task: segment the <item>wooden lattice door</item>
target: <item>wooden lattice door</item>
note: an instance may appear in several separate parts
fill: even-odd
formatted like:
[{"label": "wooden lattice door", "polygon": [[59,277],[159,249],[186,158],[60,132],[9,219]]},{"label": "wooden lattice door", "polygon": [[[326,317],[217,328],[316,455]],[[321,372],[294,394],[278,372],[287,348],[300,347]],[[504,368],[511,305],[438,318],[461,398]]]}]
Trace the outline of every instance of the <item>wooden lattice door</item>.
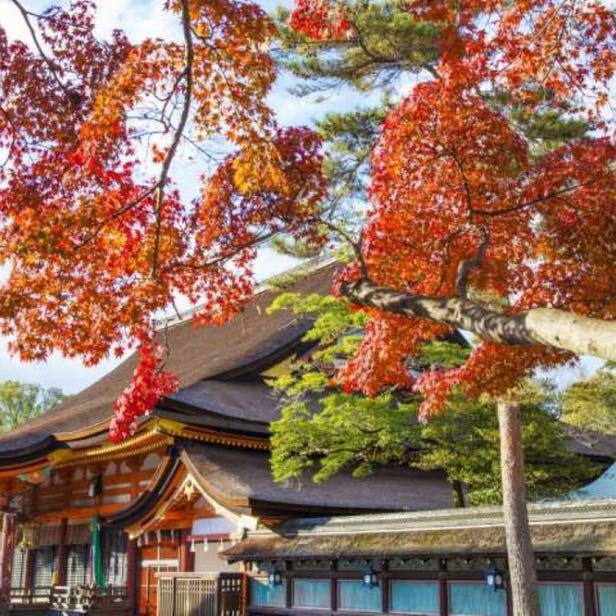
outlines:
[{"label": "wooden lattice door", "polygon": [[177,572],[179,568],[179,550],[178,546],[144,546],[141,550],[139,573],[138,599],[137,603],[139,616],[156,616],[157,610],[157,591],[158,575],[162,573]]}]

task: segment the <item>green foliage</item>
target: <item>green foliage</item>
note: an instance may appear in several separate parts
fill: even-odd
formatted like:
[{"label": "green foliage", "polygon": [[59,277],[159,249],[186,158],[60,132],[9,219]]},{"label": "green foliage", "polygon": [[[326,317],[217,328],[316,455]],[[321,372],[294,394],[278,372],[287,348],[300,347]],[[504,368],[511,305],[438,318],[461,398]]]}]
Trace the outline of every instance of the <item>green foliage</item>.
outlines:
[{"label": "green foliage", "polygon": [[[429,469],[441,468],[445,470],[450,481],[464,483],[468,489],[467,498],[470,505],[497,504],[502,502],[499,444],[499,430],[495,404],[488,401],[470,401],[460,397],[451,401],[445,411],[431,419],[422,429],[421,437],[427,446],[417,464],[420,468]],[[564,428],[554,416],[539,406],[527,402],[522,405],[522,422],[527,498],[533,500],[561,495],[584,484],[596,476],[602,468],[567,450],[568,437]]]},{"label": "green foliage", "polygon": [[[328,180],[330,200],[336,204],[345,199],[365,199],[368,182],[368,170],[369,158],[378,138],[381,126],[390,108],[389,102],[385,99],[382,106],[360,109],[345,113],[329,113],[317,123],[317,130],[327,146],[327,156],[324,163],[324,172]],[[362,220],[359,214],[345,218],[345,226],[355,226]]]},{"label": "green foliage", "polygon": [[[370,473],[375,466],[394,461],[404,462],[409,460],[410,444],[417,441],[419,428],[414,420],[415,414],[412,406],[395,403],[390,394],[384,394],[371,399],[335,392],[317,399],[309,396],[303,400],[295,399],[285,406],[280,420],[272,424],[272,471],[276,481],[301,480],[306,470],[315,471],[311,478],[318,483],[346,468],[350,468],[354,477],[362,477]],[[289,393],[294,394],[299,390],[291,388]],[[319,383],[317,391],[321,391],[323,383]]]},{"label": "green foliage", "polygon": [[[268,314],[283,309],[291,309],[296,315],[307,316],[314,319],[312,327],[304,336],[305,341],[320,342],[320,347],[311,354],[311,367],[302,366],[301,371],[296,374],[294,378],[302,378],[306,374],[317,371],[328,371],[328,367],[339,357],[347,357],[355,351],[361,339],[361,332],[368,319],[367,315],[363,312],[350,310],[349,302],[343,299],[315,294],[304,296],[292,293],[283,293],[276,298],[268,309]],[[275,386],[286,390],[288,386],[279,383]]]},{"label": "green foliage", "polygon": [[582,428],[586,428],[609,434],[616,434],[616,376],[612,371],[603,369],[588,379],[574,384],[562,394],[561,404],[563,421]]},{"label": "green foliage", "polygon": [[[429,470],[436,469],[444,470],[453,489],[464,483],[467,504],[495,504],[501,502],[499,437],[496,409],[493,401],[470,401],[459,392],[443,412],[425,424],[418,423],[417,414],[420,401],[418,396],[394,390],[384,392],[374,398],[346,394],[333,387],[330,378],[338,361],[346,359],[358,346],[366,317],[363,313],[351,311],[348,302],[332,297],[313,294],[305,296],[287,293],[279,296],[268,310],[291,309],[296,314],[313,318],[315,324],[305,339],[319,343],[308,359],[297,361],[289,372],[272,383],[285,397],[281,418],[272,424],[272,471],[276,481],[300,481],[307,476],[319,482],[346,468],[356,477],[363,477],[381,464],[400,464]],[[531,499],[550,497],[576,488],[596,476],[600,469],[583,458],[567,451],[567,434],[556,418],[555,405],[556,395],[553,385],[546,381],[532,381],[522,385],[519,394],[523,404],[522,418],[528,494]],[[424,346],[420,355],[411,362],[414,367],[441,365],[450,369],[465,361],[470,349],[445,341],[439,341]]]},{"label": "green foliage", "polygon": [[464,347],[458,344],[442,340],[438,340],[427,344],[423,345],[420,353],[418,357],[414,359],[413,366],[418,368],[437,367],[444,369],[451,369],[462,365],[467,359],[471,351],[470,347]]},{"label": "green foliage", "polygon": [[12,380],[8,380],[0,383],[0,431],[10,431],[43,413],[62,401],[65,397],[61,390],[57,388],[44,389],[41,385],[24,383]]},{"label": "green foliage", "polygon": [[[382,123],[394,104],[390,99],[401,77],[407,74],[433,70],[440,54],[436,44],[441,26],[415,21],[400,2],[369,3],[357,1],[345,4],[345,16],[353,23],[353,35],[339,41],[314,41],[290,29],[287,24],[289,13],[288,9],[278,9],[277,19],[280,47],[277,51],[280,64],[297,78],[292,92],[301,96],[317,92],[328,93],[347,86],[366,92],[381,91],[381,104],[371,107],[360,106],[351,112],[330,113],[316,123],[317,129],[324,142],[326,155],[323,167],[328,186],[328,196],[322,205],[321,220],[341,230],[343,234],[332,232],[333,240],[351,239],[357,242],[365,214],[370,157],[379,136]],[[292,240],[276,238],[272,243],[277,251],[302,258],[315,255],[313,246],[298,245]]]},{"label": "green foliage", "polygon": [[336,87],[344,82],[364,91],[374,88],[386,86],[403,72],[415,72],[432,69],[438,59],[439,53],[436,42],[440,29],[438,25],[416,22],[398,2],[369,3],[368,2],[345,3],[345,14],[352,23],[355,31],[354,35],[342,41],[316,41],[303,37],[287,27],[288,10],[280,9],[277,16],[284,63],[287,69],[305,81],[299,93],[319,91]]}]

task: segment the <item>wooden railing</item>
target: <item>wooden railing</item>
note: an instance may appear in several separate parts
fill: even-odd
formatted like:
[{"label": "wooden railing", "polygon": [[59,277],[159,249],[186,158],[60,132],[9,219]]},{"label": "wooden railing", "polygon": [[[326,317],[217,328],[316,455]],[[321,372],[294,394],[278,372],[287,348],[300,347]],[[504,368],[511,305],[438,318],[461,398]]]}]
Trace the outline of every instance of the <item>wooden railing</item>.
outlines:
[{"label": "wooden railing", "polygon": [[198,573],[160,573],[158,577],[158,599],[157,616],[244,616],[246,603],[246,579],[243,574],[237,573],[204,574]]},{"label": "wooden railing", "polygon": [[43,587],[32,588],[20,587],[15,587],[11,588],[10,596],[11,604],[22,605],[35,605],[49,603],[52,590],[52,586],[47,586]]},{"label": "wooden railing", "polygon": [[18,610],[29,606],[48,605],[49,615],[64,614],[76,615],[85,614],[103,614],[124,613],[132,604],[127,595],[125,587],[110,587],[103,591],[89,586],[55,586],[51,587],[25,588],[11,588],[11,604]]}]

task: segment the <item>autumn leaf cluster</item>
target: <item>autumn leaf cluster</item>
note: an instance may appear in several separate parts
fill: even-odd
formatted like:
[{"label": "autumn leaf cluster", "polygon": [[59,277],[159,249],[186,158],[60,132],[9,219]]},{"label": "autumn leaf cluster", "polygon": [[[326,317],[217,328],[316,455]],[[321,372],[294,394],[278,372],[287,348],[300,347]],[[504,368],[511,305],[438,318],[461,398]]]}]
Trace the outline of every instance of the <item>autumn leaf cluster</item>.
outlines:
[{"label": "autumn leaf cluster", "polygon": [[[178,37],[133,42],[120,31],[104,42],[95,36],[95,6],[87,0],[35,14],[19,0],[10,0],[26,24],[29,42],[14,40],[0,29],[0,264],[8,274],[0,292],[0,332],[10,338],[11,350],[25,360],[44,359],[55,351],[93,363],[151,340],[156,318],[180,295],[201,306],[194,320],[206,325],[219,324],[240,311],[254,290],[253,263],[258,247],[269,240],[297,242],[313,255],[335,236],[351,239],[331,202],[344,199],[342,166],[331,158],[319,135],[305,127],[281,128],[266,101],[278,70],[272,51],[289,32],[301,38],[302,49],[326,50],[327,60],[302,60],[296,65],[364,88],[391,83],[378,74],[413,73],[413,86],[388,102],[385,113],[357,114],[376,140],[345,173],[357,195],[367,187],[368,208],[360,237],[355,242],[356,261],[341,274],[341,283],[367,275],[376,284],[431,298],[469,297],[513,314],[542,305],[613,320],[616,304],[616,286],[610,270],[616,254],[614,159],[616,155],[609,109],[609,88],[616,64],[616,26],[611,12],[600,3],[563,0],[410,2],[378,5],[322,0],[299,0],[282,29],[255,4],[236,0],[167,0],[160,5],[178,21]],[[427,341],[445,335],[447,326],[364,307],[365,334],[355,354],[337,374],[343,388],[375,395],[385,386],[415,387],[425,394],[424,415],[437,411],[455,387],[465,385],[469,394],[502,392],[538,367],[571,361],[571,354],[542,347],[517,349],[489,342],[478,344],[466,363],[455,369],[430,372],[416,382],[404,364]],[[147,345],[134,377],[149,373],[159,394],[170,390],[162,355]],[[552,113],[577,128],[566,139],[533,139],[530,129]],[[189,197],[179,181],[183,161],[195,158],[201,163],[201,177]],[[370,14],[384,37],[366,34]],[[122,426],[135,426],[120,410]]]}]

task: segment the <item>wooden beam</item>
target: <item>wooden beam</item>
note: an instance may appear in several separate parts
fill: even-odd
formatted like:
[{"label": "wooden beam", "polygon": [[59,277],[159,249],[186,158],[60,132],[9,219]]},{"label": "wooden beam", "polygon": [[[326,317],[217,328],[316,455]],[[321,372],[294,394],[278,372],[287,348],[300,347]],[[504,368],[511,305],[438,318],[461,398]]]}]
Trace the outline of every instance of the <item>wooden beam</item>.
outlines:
[{"label": "wooden beam", "polygon": [[2,531],[0,534],[0,607],[10,605],[10,592],[12,576],[13,558],[16,541],[16,515],[11,512],[4,512],[2,516]]},{"label": "wooden beam", "polygon": [[67,565],[68,551],[66,543],[68,528],[68,522],[67,518],[62,518],[60,525],[60,534],[59,543],[57,549],[57,573],[56,584],[63,587],[66,583]]},{"label": "wooden beam", "polygon": [[83,507],[66,508],[52,512],[41,513],[36,517],[36,521],[48,523],[60,523],[63,517],[73,520],[80,520],[91,519],[97,512],[100,516],[104,516],[116,513],[125,506],[125,503],[113,503],[104,505],[98,508],[93,506]]}]

